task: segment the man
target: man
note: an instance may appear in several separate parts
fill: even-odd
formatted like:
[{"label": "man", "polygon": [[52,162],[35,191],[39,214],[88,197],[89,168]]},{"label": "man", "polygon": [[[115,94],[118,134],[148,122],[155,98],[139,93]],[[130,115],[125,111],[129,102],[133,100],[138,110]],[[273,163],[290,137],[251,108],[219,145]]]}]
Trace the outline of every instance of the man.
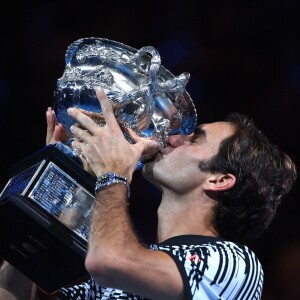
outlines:
[{"label": "man", "polygon": [[[295,166],[289,157],[269,142],[263,134],[245,117],[238,115],[224,122],[199,125],[191,136],[169,136],[167,147],[157,151],[157,142],[140,138],[134,135],[135,144],[128,144],[115,118],[109,100],[101,89],[97,89],[97,96],[100,101],[106,123],[105,127],[99,127],[87,116],[76,109],[69,109],[69,114],[81,124],[80,128],[76,126],[71,126],[71,131],[78,139],[73,142],[73,146],[82,153],[85,163],[99,180],[96,186],[96,196],[91,215],[86,268],[92,277],[89,282],[68,288],[63,288],[55,295],[60,299],[242,299],[261,299],[263,283],[263,272],[257,257],[247,247],[228,241],[235,238],[257,236],[269,225],[283,196],[289,191],[296,178]],[[133,172],[142,154],[157,153],[152,161],[146,163],[143,169],[143,176],[161,190],[162,197],[158,212],[157,244],[148,248],[140,240],[136,233],[130,217],[127,204]],[[56,142],[61,136],[61,127],[49,126],[48,142]],[[107,177],[115,176],[111,184],[106,184]]]}]

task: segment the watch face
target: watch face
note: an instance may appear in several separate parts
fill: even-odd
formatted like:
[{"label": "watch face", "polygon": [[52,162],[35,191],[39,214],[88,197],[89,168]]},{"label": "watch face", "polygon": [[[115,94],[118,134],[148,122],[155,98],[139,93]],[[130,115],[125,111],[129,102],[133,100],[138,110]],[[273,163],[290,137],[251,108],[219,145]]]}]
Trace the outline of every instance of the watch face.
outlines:
[{"label": "watch face", "polygon": [[113,181],[114,176],[111,174],[107,174],[107,177],[105,179],[105,183],[107,184]]},{"label": "watch face", "polygon": [[105,174],[105,175],[101,177],[101,179],[97,182],[102,186],[104,186],[110,183],[111,181],[112,183],[113,178],[113,174]]}]

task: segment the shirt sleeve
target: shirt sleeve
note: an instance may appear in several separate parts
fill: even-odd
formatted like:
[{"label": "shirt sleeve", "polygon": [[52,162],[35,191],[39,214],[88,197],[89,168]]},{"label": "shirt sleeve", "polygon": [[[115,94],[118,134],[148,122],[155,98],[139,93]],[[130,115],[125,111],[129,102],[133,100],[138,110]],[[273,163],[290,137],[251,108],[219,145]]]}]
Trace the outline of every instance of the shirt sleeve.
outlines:
[{"label": "shirt sleeve", "polygon": [[145,298],[117,289],[109,288],[104,288],[100,286],[91,278],[90,280],[81,284],[77,285],[67,288],[62,288],[57,292],[56,296],[61,300],[109,300],[118,299],[137,300],[141,300]]},{"label": "shirt sleeve", "polygon": [[175,261],[184,283],[186,299],[199,299],[203,300],[216,299],[261,299],[263,280],[263,272],[260,264],[254,253],[244,246],[240,247],[233,243],[221,242],[214,245],[188,246],[172,246],[168,248],[159,249],[170,255]]},{"label": "shirt sleeve", "polygon": [[59,299],[64,300],[70,300],[74,299],[79,300],[86,300],[93,299],[90,297],[95,295],[98,294],[100,300],[101,292],[101,288],[97,286],[92,278],[91,277],[88,281],[68,288],[62,288],[58,291],[56,295]]}]

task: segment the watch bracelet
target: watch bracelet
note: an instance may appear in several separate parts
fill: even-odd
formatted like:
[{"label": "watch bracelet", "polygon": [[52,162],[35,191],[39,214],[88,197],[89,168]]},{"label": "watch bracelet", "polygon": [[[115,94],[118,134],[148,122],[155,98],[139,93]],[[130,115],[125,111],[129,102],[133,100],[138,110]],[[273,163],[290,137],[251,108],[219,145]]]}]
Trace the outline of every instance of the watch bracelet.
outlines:
[{"label": "watch bracelet", "polygon": [[[127,178],[123,176],[113,172],[109,172],[104,174],[103,174],[97,178],[95,186],[95,194],[96,194],[102,190],[104,188],[112,184],[119,183],[126,185],[128,193],[127,192],[128,199],[130,196],[130,187]],[[111,176],[114,178],[107,182],[106,183],[105,181],[103,186],[101,186],[101,181],[102,181],[109,178]]]}]

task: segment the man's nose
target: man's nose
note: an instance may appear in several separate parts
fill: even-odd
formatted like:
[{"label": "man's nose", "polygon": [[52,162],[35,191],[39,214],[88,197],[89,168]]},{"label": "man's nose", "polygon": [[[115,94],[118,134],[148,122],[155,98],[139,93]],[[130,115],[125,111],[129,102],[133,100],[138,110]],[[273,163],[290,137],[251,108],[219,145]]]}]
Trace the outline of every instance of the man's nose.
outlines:
[{"label": "man's nose", "polygon": [[189,142],[191,139],[191,135],[173,135],[169,136],[167,141],[169,145],[173,147],[174,148],[178,147],[182,145],[186,142]]}]

